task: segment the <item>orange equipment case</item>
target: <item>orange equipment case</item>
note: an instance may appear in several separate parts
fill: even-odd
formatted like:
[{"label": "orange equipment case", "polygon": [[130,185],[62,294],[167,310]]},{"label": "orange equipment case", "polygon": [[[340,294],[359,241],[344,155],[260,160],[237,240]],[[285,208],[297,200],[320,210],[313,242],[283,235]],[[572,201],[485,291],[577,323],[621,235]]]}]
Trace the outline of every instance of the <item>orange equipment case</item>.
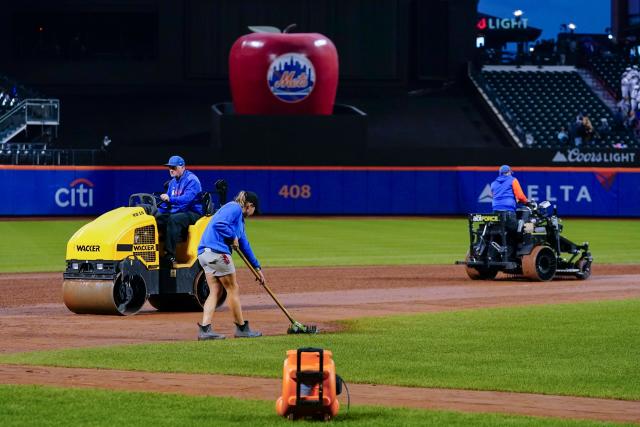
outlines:
[{"label": "orange equipment case", "polygon": [[278,415],[293,419],[305,417],[311,417],[329,420],[338,414],[340,404],[336,397],[341,391],[337,389],[336,373],[331,351],[318,348],[300,348],[296,350],[288,350],[283,369],[282,395],[276,400],[276,410]]}]

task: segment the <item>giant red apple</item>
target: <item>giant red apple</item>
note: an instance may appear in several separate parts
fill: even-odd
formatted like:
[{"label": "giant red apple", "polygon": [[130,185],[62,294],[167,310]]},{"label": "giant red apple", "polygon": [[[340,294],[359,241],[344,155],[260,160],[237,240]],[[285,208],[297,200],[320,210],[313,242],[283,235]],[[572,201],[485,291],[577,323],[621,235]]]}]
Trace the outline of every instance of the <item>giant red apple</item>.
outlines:
[{"label": "giant red apple", "polygon": [[258,32],[241,36],[231,48],[229,59],[229,75],[234,109],[237,114],[270,115],[322,114],[327,115],[332,114],[338,82],[338,56],[334,44],[324,35],[316,33],[289,33]]}]

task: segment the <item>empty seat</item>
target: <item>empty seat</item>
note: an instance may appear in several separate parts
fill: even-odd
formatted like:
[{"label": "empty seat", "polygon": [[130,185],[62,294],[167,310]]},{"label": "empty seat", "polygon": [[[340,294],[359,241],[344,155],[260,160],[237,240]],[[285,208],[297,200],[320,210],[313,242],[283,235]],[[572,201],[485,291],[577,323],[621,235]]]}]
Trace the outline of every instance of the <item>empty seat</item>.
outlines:
[{"label": "empty seat", "polygon": [[[509,117],[527,134],[534,136],[534,147],[557,147],[557,133],[563,125],[568,129],[575,122],[577,114],[588,114],[595,129],[604,117],[612,125],[615,121],[613,115],[598,97],[576,72],[568,71],[510,71],[506,72],[483,70],[482,74],[486,81],[493,82],[495,96],[503,105],[507,105],[510,112]],[[618,134],[625,136],[631,141],[636,141],[626,130],[613,130],[611,136]],[[599,139],[610,146],[609,136],[603,136]]]}]

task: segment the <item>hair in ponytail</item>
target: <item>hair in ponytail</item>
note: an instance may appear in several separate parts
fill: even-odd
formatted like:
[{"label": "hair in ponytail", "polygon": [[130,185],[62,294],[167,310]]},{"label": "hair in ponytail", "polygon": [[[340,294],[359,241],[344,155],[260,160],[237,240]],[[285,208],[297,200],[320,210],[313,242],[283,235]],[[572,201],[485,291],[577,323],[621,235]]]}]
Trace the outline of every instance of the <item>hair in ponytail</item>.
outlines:
[{"label": "hair in ponytail", "polygon": [[243,208],[245,207],[246,201],[246,191],[241,191],[235,196],[234,201],[237,203]]}]

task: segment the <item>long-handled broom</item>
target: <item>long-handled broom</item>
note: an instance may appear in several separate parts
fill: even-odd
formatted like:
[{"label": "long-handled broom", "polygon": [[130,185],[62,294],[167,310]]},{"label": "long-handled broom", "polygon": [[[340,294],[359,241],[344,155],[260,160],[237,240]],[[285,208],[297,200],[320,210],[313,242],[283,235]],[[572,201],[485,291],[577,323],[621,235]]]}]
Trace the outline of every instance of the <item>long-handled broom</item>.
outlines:
[{"label": "long-handled broom", "polygon": [[233,247],[241,258],[254,275],[256,279],[263,287],[286,316],[291,323],[287,331],[288,334],[316,334],[319,332],[316,325],[304,325],[294,319],[288,311],[282,304],[268,286],[261,279],[259,274],[243,253],[238,247]]}]

